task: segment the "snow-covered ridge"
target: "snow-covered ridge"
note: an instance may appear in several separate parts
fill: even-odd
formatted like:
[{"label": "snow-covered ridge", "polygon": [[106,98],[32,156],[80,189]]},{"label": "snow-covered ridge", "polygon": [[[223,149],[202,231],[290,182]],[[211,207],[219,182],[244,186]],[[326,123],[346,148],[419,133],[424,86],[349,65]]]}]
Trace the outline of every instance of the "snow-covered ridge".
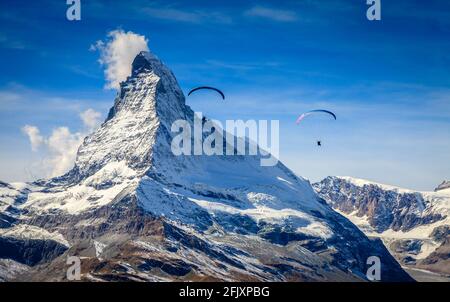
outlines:
[{"label": "snow-covered ridge", "polygon": [[446,188],[446,182],[443,182],[440,186],[444,187],[438,190],[432,191],[420,191],[389,185],[376,182],[364,179],[346,176],[335,176],[336,179],[341,179],[353,184],[361,187],[365,185],[371,185],[379,187],[384,190],[390,191],[394,191],[400,193],[417,193],[424,194],[428,196],[435,196],[450,197],[450,187]]},{"label": "snow-covered ridge", "polygon": [[417,191],[415,191],[404,188],[399,187],[380,183],[364,179],[346,176],[335,176],[335,178],[344,180],[357,186],[371,185],[379,187],[384,190],[393,191],[400,193],[412,193]]},{"label": "snow-covered ridge", "polygon": [[36,212],[46,212],[54,210],[59,210],[74,214],[103,206],[110,203],[119,193],[129,187],[137,184],[136,173],[133,169],[129,168],[124,161],[119,162],[111,162],[107,164],[95,173],[79,183],[65,188],[57,188],[50,190],[39,190],[29,193],[26,202],[19,207],[22,209],[30,209]]},{"label": "snow-covered ridge", "polygon": [[441,189],[436,191],[418,191],[380,183],[368,180],[357,178],[345,176],[336,176],[335,179],[341,179],[346,181],[356,186],[362,187],[366,185],[368,186],[372,185],[378,187],[383,190],[388,191],[392,191],[401,194],[415,194],[421,197],[427,204],[429,203],[434,210],[438,211],[442,210],[442,213],[450,215],[450,188]]},{"label": "snow-covered ridge", "polygon": [[36,189],[36,187],[32,185],[24,183],[13,183],[7,184],[0,181],[0,212],[4,211],[7,207],[13,205],[19,201],[20,202],[21,197],[24,197],[28,192]]}]

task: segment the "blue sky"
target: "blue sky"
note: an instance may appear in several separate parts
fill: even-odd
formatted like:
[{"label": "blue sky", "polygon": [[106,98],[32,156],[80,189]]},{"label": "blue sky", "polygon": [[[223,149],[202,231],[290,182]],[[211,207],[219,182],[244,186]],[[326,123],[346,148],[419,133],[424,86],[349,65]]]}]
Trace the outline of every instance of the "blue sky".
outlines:
[{"label": "blue sky", "polygon": [[[0,6],[0,178],[7,181],[30,180],[40,173],[33,171],[33,163],[42,159],[42,154],[31,150],[29,141],[20,129],[26,124],[38,126],[44,136],[57,127],[65,126],[74,131],[83,131],[79,113],[90,107],[105,114],[113,102],[115,91],[104,89],[105,80],[98,52],[89,51],[90,46],[113,30],[121,29],[143,35],[149,40],[149,46],[174,72],[185,94],[191,87],[202,85],[218,86],[228,96],[225,103],[196,95],[186,100],[194,109],[216,119],[279,119],[281,134],[281,159],[298,174],[315,181],[329,175],[348,175],[415,189],[429,190],[450,176],[450,3],[446,1],[382,0],[382,20],[370,22],[366,18],[367,5],[364,0],[284,1],[82,1],[82,21],[70,22],[65,19],[67,6],[63,0],[2,0]],[[303,112],[316,108],[330,109],[338,115],[336,123],[319,117],[302,127],[294,125],[296,117]],[[325,145],[321,148],[315,147],[316,139],[321,139]]]}]

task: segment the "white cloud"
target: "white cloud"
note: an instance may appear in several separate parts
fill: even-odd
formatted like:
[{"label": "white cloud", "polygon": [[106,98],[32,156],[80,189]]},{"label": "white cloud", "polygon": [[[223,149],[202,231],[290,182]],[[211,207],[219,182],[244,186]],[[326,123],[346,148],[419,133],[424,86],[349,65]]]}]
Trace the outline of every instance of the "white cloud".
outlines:
[{"label": "white cloud", "polygon": [[22,132],[27,135],[30,141],[32,150],[35,151],[37,151],[40,146],[44,143],[44,139],[40,134],[40,132],[38,128],[34,126],[26,125],[22,128]]},{"label": "white cloud", "polygon": [[84,136],[82,133],[71,133],[67,127],[61,127],[54,129],[50,137],[46,141],[46,145],[48,149],[48,156],[44,159],[43,163],[50,177],[61,175],[68,171],[72,167],[75,160],[77,151],[83,140]]},{"label": "white cloud", "polygon": [[101,113],[96,111],[91,108],[90,108],[85,111],[81,113],[80,112],[80,117],[82,120],[85,126],[89,129],[95,129],[100,124],[101,120],[100,121],[101,115]]},{"label": "white cloud", "polygon": [[42,146],[44,156],[43,160],[37,162],[32,165],[33,169],[40,171],[47,177],[53,177],[61,175],[68,171],[73,166],[79,146],[80,146],[84,138],[99,125],[101,114],[90,108],[79,114],[87,131],[72,133],[68,127],[59,127],[54,129],[49,137],[45,138],[40,134],[40,130],[35,126],[26,125],[21,130],[27,135],[30,141],[32,149],[35,153]]},{"label": "white cloud", "polygon": [[124,81],[131,73],[131,66],[132,62],[138,53],[142,51],[148,51],[148,41],[145,36],[136,34],[130,31],[126,32],[122,30],[115,30],[108,33],[106,41],[97,41],[96,44],[91,46],[91,50],[100,50],[100,63],[105,66],[105,76],[107,83],[105,88],[112,89],[120,89],[120,83]]},{"label": "white cloud", "polygon": [[260,6],[255,6],[245,12],[245,15],[255,17],[259,17],[281,22],[292,22],[297,20],[298,18],[297,14],[295,12],[287,10],[274,9]]}]

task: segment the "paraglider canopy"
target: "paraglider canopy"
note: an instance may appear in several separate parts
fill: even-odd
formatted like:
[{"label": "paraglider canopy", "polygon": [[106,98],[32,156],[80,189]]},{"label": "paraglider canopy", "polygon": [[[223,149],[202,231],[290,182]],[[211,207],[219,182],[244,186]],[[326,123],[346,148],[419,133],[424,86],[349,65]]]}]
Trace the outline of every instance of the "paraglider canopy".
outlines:
[{"label": "paraglider canopy", "polygon": [[215,91],[220,94],[223,100],[225,99],[225,96],[223,92],[216,88],[207,86],[200,86],[202,87],[198,87],[191,90],[188,94],[189,97],[193,92],[200,90],[206,89],[207,90],[211,90]]},{"label": "paraglider canopy", "polygon": [[336,115],[332,112],[327,110],[319,109],[316,110],[312,110],[302,114],[297,118],[296,123],[297,124],[298,124],[306,117],[312,114],[317,113],[325,113],[331,115],[336,121],[337,119]]}]

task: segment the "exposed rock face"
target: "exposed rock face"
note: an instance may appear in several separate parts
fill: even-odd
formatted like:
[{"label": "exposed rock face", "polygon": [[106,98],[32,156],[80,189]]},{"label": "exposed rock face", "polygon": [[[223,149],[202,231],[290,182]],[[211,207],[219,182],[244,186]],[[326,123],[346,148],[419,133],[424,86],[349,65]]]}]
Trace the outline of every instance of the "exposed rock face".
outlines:
[{"label": "exposed rock face", "polygon": [[434,240],[438,242],[444,242],[446,239],[450,234],[450,225],[444,225],[434,228],[430,235],[430,237]]},{"label": "exposed rock face", "polygon": [[0,237],[0,259],[11,259],[17,262],[32,266],[42,262],[50,261],[62,254],[67,250],[67,247],[51,240],[43,240],[29,239],[21,240],[16,238]]},{"label": "exposed rock face", "polygon": [[[64,176],[27,185],[27,190],[19,194],[17,187],[7,194],[8,201],[0,201],[15,209],[12,213],[0,211],[14,221],[4,223],[5,230],[1,238],[13,235],[30,240],[52,240],[69,248],[62,255],[54,259],[46,258],[57,247],[49,247],[39,255],[46,261],[24,274],[16,275],[16,280],[66,280],[67,256],[82,256],[82,279],[93,281],[157,281],[180,280],[205,281],[209,280],[242,281],[345,281],[366,280],[367,257],[380,256],[382,264],[382,281],[412,281],[379,240],[371,240],[346,219],[332,210],[314,191],[308,182],[294,174],[281,163],[271,167],[261,167],[260,162],[261,156],[225,156],[187,155],[175,156],[171,151],[171,142],[175,135],[171,130],[172,123],[180,118],[193,124],[195,115],[188,106],[173,74],[151,53],[140,53],[134,61],[132,75],[124,82],[107,119],[98,130],[86,138],[79,149],[74,168]],[[25,263],[25,259],[15,259],[20,262]],[[28,231],[20,231],[25,225]],[[222,148],[231,147],[225,143]]]},{"label": "exposed rock face", "polygon": [[[446,250],[447,241],[450,236],[450,191],[445,189],[435,192],[417,192],[358,179],[347,177],[328,177],[313,185],[317,192],[322,197],[334,208],[342,213],[357,225],[369,236],[382,238],[384,242],[394,256],[403,264],[428,268],[441,273],[450,274],[448,267],[448,256],[441,252]],[[439,261],[440,265],[428,265]]]}]

